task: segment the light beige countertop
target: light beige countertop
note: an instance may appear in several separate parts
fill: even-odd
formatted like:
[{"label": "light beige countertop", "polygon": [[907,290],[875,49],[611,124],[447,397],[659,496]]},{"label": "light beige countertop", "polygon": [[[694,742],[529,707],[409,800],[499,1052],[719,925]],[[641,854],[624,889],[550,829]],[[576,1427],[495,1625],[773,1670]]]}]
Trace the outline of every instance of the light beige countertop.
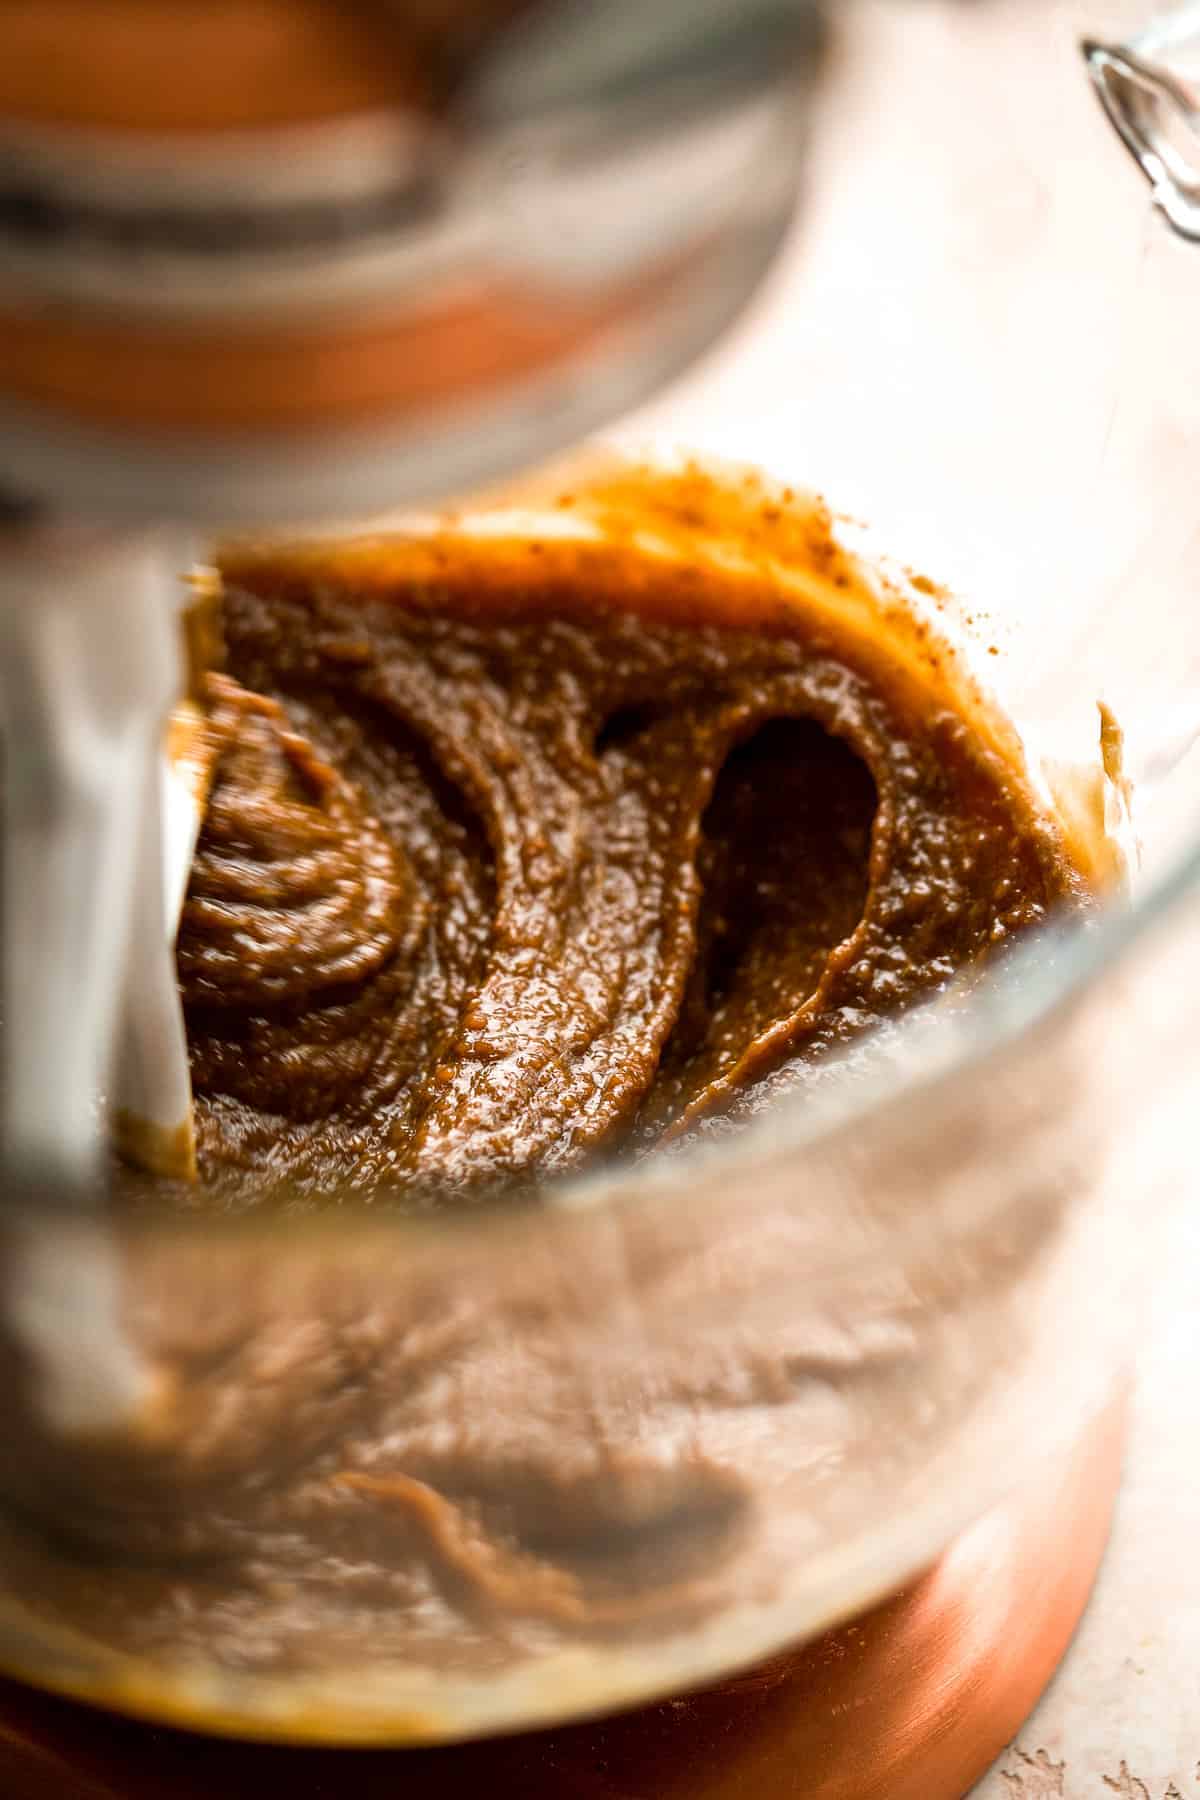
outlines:
[{"label": "light beige countertop", "polygon": [[1197,1271],[1200,1266],[1200,1194],[1182,1195],[1166,1230],[1162,1272],[1155,1284],[1143,1339],[1131,1442],[1113,1536],[1088,1613],[1058,1677],[1014,1744],[974,1792],[972,1800],[1186,1800],[1200,1796],[1200,1309],[1197,1303]]}]

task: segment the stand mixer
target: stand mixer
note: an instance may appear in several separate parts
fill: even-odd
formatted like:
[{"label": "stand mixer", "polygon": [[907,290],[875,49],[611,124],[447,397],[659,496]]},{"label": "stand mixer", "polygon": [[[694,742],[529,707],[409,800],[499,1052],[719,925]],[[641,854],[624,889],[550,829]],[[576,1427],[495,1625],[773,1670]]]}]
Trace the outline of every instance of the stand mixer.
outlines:
[{"label": "stand mixer", "polygon": [[[22,1240],[9,1299],[25,1343],[44,1365],[47,1406],[66,1429],[91,1428],[140,1399],[141,1371],[124,1358],[103,1235],[93,1232],[109,1134],[100,1095],[186,1133],[186,1052],[174,979],[169,867],[186,860],[162,766],[163,720],[185,687],[180,577],[206,527],[342,519],[468,488],[574,441],[680,369],[727,324],[756,285],[791,217],[824,41],[808,0],[463,8],[466,17],[383,4],[174,5],[94,3],[0,7],[0,699],[6,750],[4,945],[6,1072],[3,1135],[8,1193],[58,1211],[58,1255]],[[1062,1651],[1100,1551],[1121,1434],[1112,1416],[1044,1505],[964,1537],[929,1578],[769,1682],[779,1701],[757,1765],[763,1778],[782,1756],[820,1800],[904,1799],[958,1793],[1023,1714]],[[579,1729],[551,1746],[517,1739],[502,1774],[489,1749],[418,1753],[409,1774],[433,1792],[499,1778],[521,1794],[591,1792],[598,1740]],[[50,1704],[12,1702],[26,1747],[72,1740]],[[608,1739],[622,1800],[681,1793],[664,1746],[652,1795],[625,1773],[620,1727]],[[272,1773],[231,1750],[216,1767],[231,1793]],[[983,1630],[970,1606],[992,1571],[995,1604]],[[186,1791],[167,1750],[154,1796]],[[991,1654],[1009,1636],[1023,1656]],[[306,1780],[299,1752],[285,1778]],[[64,1779],[50,1751],[42,1775]]]},{"label": "stand mixer", "polygon": [[[172,817],[159,774],[163,720],[181,688],[179,615],[189,527],[353,516],[457,490],[541,457],[628,406],[708,343],[755,286],[789,218],[821,30],[810,0],[524,8],[513,0],[430,9],[290,0],[160,6],[106,0],[104,4],[6,7],[0,15],[0,701],[6,736],[4,1152],[10,1193],[39,1189],[72,1206],[101,1190],[104,1128],[96,1104],[118,1065],[116,1107],[155,1124],[154,1166],[190,1168],[186,1048],[175,990],[170,905],[159,875]],[[167,861],[187,867],[187,830]]]}]

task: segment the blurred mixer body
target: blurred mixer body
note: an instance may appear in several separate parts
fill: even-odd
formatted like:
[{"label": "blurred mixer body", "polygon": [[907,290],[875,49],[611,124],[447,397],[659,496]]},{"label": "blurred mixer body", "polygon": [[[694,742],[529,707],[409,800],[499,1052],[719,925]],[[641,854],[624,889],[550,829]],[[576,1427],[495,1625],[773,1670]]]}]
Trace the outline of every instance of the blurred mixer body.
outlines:
[{"label": "blurred mixer body", "polygon": [[95,2],[0,7],[0,488],[12,501],[157,520],[351,516],[455,490],[538,458],[630,405],[709,342],[752,291],[792,214],[822,35],[811,0],[661,0],[653,7],[462,0],[425,8],[375,1],[251,0],[246,4]]}]

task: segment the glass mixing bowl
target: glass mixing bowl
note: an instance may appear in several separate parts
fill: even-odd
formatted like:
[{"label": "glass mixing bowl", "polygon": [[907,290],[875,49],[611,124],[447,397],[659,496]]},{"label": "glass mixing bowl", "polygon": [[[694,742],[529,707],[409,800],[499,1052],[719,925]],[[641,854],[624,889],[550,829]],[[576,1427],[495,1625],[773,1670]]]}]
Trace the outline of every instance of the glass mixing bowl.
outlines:
[{"label": "glass mixing bowl", "polygon": [[[1057,926],[1016,953],[968,1005],[933,1009],[896,1037],[850,1089],[776,1108],[745,1130],[642,1170],[589,1177],[530,1209],[420,1221],[338,1213],[315,1223],[126,1226],[105,1240],[127,1317],[146,1307],[210,1337],[172,1405],[231,1480],[262,1480],[282,1456],[319,1463],[382,1308],[437,1362],[438,1329],[468,1321],[473,1367],[507,1372],[489,1398],[511,1425],[511,1456],[494,1477],[523,1506],[521,1443],[563,1435],[575,1415],[601,1420],[602,1467],[585,1467],[561,1531],[588,1530],[602,1553],[628,1557],[628,1585],[653,1593],[655,1550],[692,1506],[673,1486],[681,1444],[754,1472],[752,1504],[718,1554],[703,1616],[581,1637],[548,1613],[486,1642],[467,1625],[450,1653],[385,1657],[365,1669],[313,1651],[302,1674],[254,1642],[253,1616],[200,1620],[185,1660],[117,1654],[98,1598],[89,1629],[63,1626],[54,1553],[31,1554],[38,1521],[98,1507],[96,1441],[46,1433],[18,1369],[4,1385],[8,1425],[29,1443],[17,1514],[0,1515],[0,1663],[36,1682],[154,1716],[281,1739],[424,1743],[569,1717],[687,1688],[846,1618],[920,1569],[1032,1467],[1047,1466],[1107,1408],[1126,1364],[1158,1195],[1185,1177],[1194,1086],[1190,992],[1200,964],[1191,737],[1200,722],[1200,633],[1189,585],[1200,542],[1192,515],[1196,255],[1161,224],[1090,93],[1077,38],[1121,34],[1138,20],[1106,6],[996,4],[847,7],[805,224],[735,339],[625,436],[749,461],[867,524],[839,528],[950,586],[958,602],[918,578],[914,596],[965,646],[1020,727],[1031,765],[1098,842],[1122,821],[1123,775],[1136,784],[1145,866],[1088,930]],[[550,479],[452,521],[459,533],[586,534],[588,505],[555,511]],[[787,1379],[773,1396],[697,1395],[686,1376],[701,1343],[708,1359],[781,1356]],[[247,1398],[244,1360],[232,1389],[227,1296],[250,1278],[261,1301],[247,1432],[233,1447],[224,1425]],[[777,580],[778,539],[749,534],[734,508],[711,539],[698,522],[684,553],[743,559],[749,581]],[[321,1406],[281,1421],[271,1385],[295,1357],[326,1358]],[[106,1494],[114,1551],[73,1576],[98,1596],[115,1580],[136,1613],[137,1575],[119,1570],[120,1495]],[[45,1250],[95,1256],[99,1228],[29,1224]],[[1100,766],[1098,698],[1124,731],[1124,769]],[[198,1497],[179,1476],[154,1502],[185,1514]],[[297,1628],[320,1646],[321,1619],[297,1592]],[[677,554],[680,539],[642,533],[646,558]],[[143,1470],[157,1467],[152,1408],[140,1448]],[[447,1412],[472,1400],[441,1370]],[[720,1493],[712,1494],[701,1525],[719,1530]],[[602,1507],[589,1484],[617,1474]]]}]

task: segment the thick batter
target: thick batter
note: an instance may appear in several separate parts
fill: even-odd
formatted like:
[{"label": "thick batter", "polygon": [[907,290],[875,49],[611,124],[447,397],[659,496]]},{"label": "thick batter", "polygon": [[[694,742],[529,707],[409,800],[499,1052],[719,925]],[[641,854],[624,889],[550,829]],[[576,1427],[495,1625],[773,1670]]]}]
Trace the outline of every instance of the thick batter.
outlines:
[{"label": "thick batter", "polygon": [[1080,885],[1015,776],[949,709],[907,689],[882,650],[870,662],[794,617],[788,626],[690,624],[655,612],[653,594],[625,607],[539,577],[534,553],[521,586],[490,592],[478,574],[413,591],[400,573],[365,596],[353,576],[268,558],[230,567],[225,612],[226,669],[208,683],[219,760],[180,935],[179,960],[199,1106],[201,1188],[176,1193],[182,1204],[235,1208],[376,1202],[442,1204],[578,1169],[601,1150],[637,1153],[752,1102],[756,1083],[777,1070],[802,1083],[822,1055],[964,974]]}]

